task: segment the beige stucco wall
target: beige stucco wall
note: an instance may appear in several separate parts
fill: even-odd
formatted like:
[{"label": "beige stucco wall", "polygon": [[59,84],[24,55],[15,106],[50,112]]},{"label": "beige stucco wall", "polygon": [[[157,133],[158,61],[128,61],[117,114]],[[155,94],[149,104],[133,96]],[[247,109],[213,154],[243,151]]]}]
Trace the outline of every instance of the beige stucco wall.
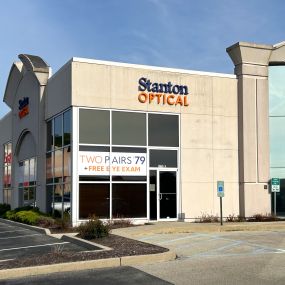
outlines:
[{"label": "beige stucco wall", "polygon": [[47,86],[45,90],[45,118],[48,119],[71,106],[71,62],[69,62],[66,64],[48,80]]},{"label": "beige stucco wall", "polygon": [[219,215],[219,199],[217,196],[217,181],[221,180],[225,182],[225,197],[223,198],[224,212],[225,217],[231,214],[239,215],[239,209],[238,164],[238,125],[237,102],[237,80],[232,78],[227,78],[204,76],[185,76],[183,83],[187,84],[190,88],[194,86],[189,107],[181,109],[181,173],[182,195],[182,211],[186,218],[193,218],[205,215]]},{"label": "beige stucco wall", "polygon": [[[72,106],[78,106],[95,107],[146,111],[153,112],[168,112],[181,114],[181,170],[180,177],[181,199],[182,203],[180,211],[185,218],[194,218],[206,214],[219,215],[219,200],[216,193],[216,180],[225,180],[224,212],[226,216],[230,214],[239,215],[238,159],[238,125],[237,102],[237,80],[232,76],[224,77],[216,75],[190,74],[176,71],[147,69],[138,67],[122,66],[84,62],[72,62]],[[138,102],[138,79],[144,76],[153,82],[166,83],[170,81],[174,84],[188,85],[189,90],[189,106],[173,106],[158,104],[154,102],[150,104]]]},{"label": "beige stucco wall", "polygon": [[[39,82],[34,73],[29,71],[24,73],[24,75],[19,84],[16,94],[14,94],[15,99],[14,100],[12,114],[12,138],[13,142],[12,146],[13,152],[13,159],[12,166],[13,170],[12,175],[12,185],[15,190],[18,186],[19,161],[36,156],[37,162],[37,206],[44,210],[45,210],[45,155],[44,157],[45,149],[46,127],[44,116],[44,107],[42,104],[42,99],[44,87],[40,86]],[[25,97],[29,97],[29,114],[20,119],[18,115],[19,109],[18,111],[19,100]],[[13,202],[12,207],[16,207],[21,204],[22,198],[19,194],[19,191],[13,191]],[[27,146],[27,138],[30,146]]]}]

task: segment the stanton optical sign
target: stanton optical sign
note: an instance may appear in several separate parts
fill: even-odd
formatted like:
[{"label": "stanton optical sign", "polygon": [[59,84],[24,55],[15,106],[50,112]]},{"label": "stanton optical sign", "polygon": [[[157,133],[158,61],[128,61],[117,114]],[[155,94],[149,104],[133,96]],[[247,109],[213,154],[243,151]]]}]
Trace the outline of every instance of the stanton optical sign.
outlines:
[{"label": "stanton optical sign", "polygon": [[138,98],[139,102],[144,103],[153,103],[166,105],[172,105],[189,106],[188,99],[188,86],[184,85],[173,85],[170,81],[167,83],[160,83],[152,82],[148,79],[142,76],[138,81],[139,86],[138,87],[138,91],[140,91]]},{"label": "stanton optical sign", "polygon": [[24,97],[24,98],[19,100],[19,105],[18,109],[19,109],[18,115],[20,119],[21,119],[27,115],[29,114],[29,97]]}]

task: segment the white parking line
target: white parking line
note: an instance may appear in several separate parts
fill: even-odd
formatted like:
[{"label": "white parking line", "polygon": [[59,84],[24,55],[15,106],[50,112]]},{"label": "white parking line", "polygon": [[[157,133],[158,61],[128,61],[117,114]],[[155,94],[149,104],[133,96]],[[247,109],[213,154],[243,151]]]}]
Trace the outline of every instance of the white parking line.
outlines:
[{"label": "white parking line", "polygon": [[60,243],[55,243],[40,245],[28,246],[24,247],[12,248],[4,249],[0,249],[0,252],[4,251],[19,250],[17,249],[33,248],[40,247],[51,246],[55,245],[66,244],[70,242],[62,242]]},{"label": "white parking line", "polygon": [[192,235],[184,237],[174,239],[170,240],[163,241],[161,242],[156,243],[160,245],[164,244],[167,244],[182,240],[197,238],[205,235],[203,234],[192,234]]},{"label": "white parking line", "polygon": [[28,229],[21,229],[23,230],[19,230],[7,231],[2,231],[4,232],[0,231],[0,234],[5,233],[15,232],[24,231],[31,231]]},{"label": "white parking line", "polygon": [[15,227],[13,226],[12,226],[4,224],[0,224],[0,227],[6,228],[9,227]]},{"label": "white parking line", "polygon": [[11,237],[0,238],[0,240],[8,239],[21,238],[31,236],[43,235],[41,234],[31,234],[29,235],[22,235]]}]

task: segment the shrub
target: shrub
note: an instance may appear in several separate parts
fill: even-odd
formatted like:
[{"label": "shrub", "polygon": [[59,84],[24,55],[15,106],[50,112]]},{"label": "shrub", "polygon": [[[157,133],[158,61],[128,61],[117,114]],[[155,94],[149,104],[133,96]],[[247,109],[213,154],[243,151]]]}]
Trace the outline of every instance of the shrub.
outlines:
[{"label": "shrub", "polygon": [[10,210],[6,212],[5,212],[3,216],[3,218],[11,220],[15,220],[14,219],[16,213],[15,210]]},{"label": "shrub", "polygon": [[2,217],[5,213],[11,209],[10,205],[8,204],[3,203],[5,204],[0,204],[0,217]]},{"label": "shrub", "polygon": [[237,216],[236,217],[233,213],[231,216],[230,214],[227,218],[226,216],[226,221],[229,222],[244,222],[247,220],[243,217],[239,215]]},{"label": "shrub", "polygon": [[35,212],[33,209],[29,210],[24,210],[14,209],[16,210],[11,210],[6,212],[3,216],[4,218],[15,221],[27,224],[33,225],[37,225],[41,219],[48,218],[45,214],[43,214],[37,210]]},{"label": "shrub", "polygon": [[201,217],[198,217],[195,221],[195,222],[200,223],[215,223],[220,221],[220,218],[217,216],[212,215],[208,214],[202,213]]},{"label": "shrub", "polygon": [[71,227],[70,214],[68,212],[64,212],[62,217],[60,218],[55,219],[55,224],[57,228],[64,229],[69,229],[67,228]]},{"label": "shrub", "polygon": [[36,225],[41,217],[40,214],[33,211],[20,211],[14,214],[14,220],[19,222],[32,225]]},{"label": "shrub", "polygon": [[97,238],[101,238],[107,236],[108,236],[110,229],[108,224],[105,224],[95,216],[91,216],[88,221],[78,226],[79,237],[89,240]]},{"label": "shrub", "polygon": [[256,214],[254,215],[253,216],[248,218],[247,221],[250,222],[264,222],[277,221],[281,219],[272,214]]},{"label": "shrub", "polygon": [[40,227],[47,228],[53,227],[55,223],[55,220],[51,217],[43,216],[39,216],[39,220],[38,218],[37,223],[36,225]]},{"label": "shrub", "polygon": [[132,220],[128,219],[116,219],[114,220],[109,220],[108,223],[107,223],[110,229],[122,228],[129,227],[133,226],[133,224]]}]

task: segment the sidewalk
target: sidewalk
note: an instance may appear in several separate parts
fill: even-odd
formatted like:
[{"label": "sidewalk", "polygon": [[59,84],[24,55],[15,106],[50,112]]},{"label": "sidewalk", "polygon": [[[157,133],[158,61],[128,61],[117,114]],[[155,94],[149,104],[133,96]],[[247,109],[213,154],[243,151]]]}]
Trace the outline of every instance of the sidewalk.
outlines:
[{"label": "sidewalk", "polygon": [[112,231],[113,234],[120,235],[128,238],[137,239],[143,236],[158,234],[184,233],[205,232],[219,232],[242,231],[285,231],[285,221],[280,222],[252,222],[230,223],[226,223],[222,226],[218,223],[201,223],[179,222],[155,222],[149,225],[145,225],[132,227],[128,228],[121,228],[113,230]]}]

